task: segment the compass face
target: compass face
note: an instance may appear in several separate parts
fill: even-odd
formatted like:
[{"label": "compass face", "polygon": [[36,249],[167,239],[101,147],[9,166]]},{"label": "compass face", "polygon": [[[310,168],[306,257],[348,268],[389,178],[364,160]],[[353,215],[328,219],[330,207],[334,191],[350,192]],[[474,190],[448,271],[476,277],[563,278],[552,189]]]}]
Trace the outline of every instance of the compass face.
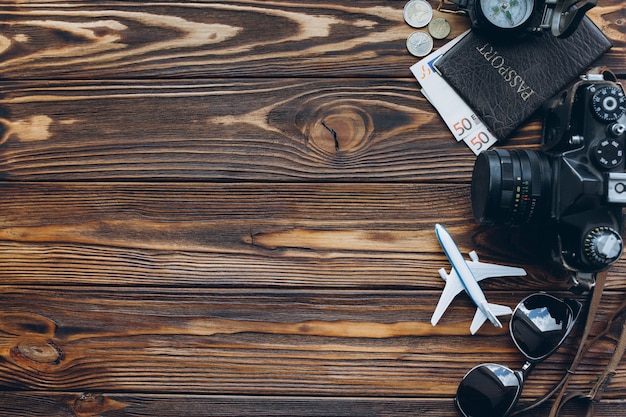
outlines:
[{"label": "compass face", "polygon": [[483,15],[490,23],[499,28],[506,29],[516,29],[528,22],[532,14],[534,7],[534,0],[479,0],[480,8]]}]

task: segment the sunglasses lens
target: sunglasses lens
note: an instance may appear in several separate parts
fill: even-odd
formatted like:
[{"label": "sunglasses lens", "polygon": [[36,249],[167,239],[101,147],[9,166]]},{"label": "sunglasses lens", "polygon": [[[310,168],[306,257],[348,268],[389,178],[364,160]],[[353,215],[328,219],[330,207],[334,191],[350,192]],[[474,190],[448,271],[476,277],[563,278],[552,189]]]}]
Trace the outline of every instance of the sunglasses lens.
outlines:
[{"label": "sunglasses lens", "polygon": [[577,304],[577,311],[573,310],[572,306],[557,298],[547,294],[534,294],[523,300],[516,308],[510,322],[510,328],[511,336],[521,352],[530,360],[537,361],[544,359],[557,349],[569,333],[580,309],[580,304]]},{"label": "sunglasses lens", "polygon": [[458,408],[467,417],[504,417],[516,403],[521,393],[522,382],[516,373],[506,367],[495,364],[484,364],[474,368],[464,377],[459,386],[455,400]]}]

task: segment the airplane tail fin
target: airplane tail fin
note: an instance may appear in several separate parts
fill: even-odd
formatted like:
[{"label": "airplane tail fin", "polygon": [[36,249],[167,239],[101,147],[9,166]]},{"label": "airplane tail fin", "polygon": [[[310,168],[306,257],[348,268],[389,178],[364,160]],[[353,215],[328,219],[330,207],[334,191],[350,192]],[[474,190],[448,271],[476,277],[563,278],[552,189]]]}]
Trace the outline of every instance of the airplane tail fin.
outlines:
[{"label": "airplane tail fin", "polygon": [[502,325],[496,317],[499,316],[508,315],[512,313],[512,311],[509,307],[501,305],[487,303],[489,304],[484,305],[484,309],[489,315],[484,314],[480,307],[477,309],[474,318],[470,327],[470,331],[472,335],[475,334],[485,321],[489,319],[494,326],[498,327],[502,327]]}]

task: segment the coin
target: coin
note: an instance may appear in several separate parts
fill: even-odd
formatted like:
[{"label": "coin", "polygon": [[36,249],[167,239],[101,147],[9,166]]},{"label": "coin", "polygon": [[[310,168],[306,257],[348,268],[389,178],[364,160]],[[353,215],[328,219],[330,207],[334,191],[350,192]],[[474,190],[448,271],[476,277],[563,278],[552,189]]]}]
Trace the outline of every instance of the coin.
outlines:
[{"label": "coin", "polygon": [[416,28],[420,28],[424,27],[431,21],[433,14],[433,10],[431,5],[427,1],[423,0],[411,0],[405,4],[404,9],[404,18],[407,24],[411,26]]},{"label": "coin", "polygon": [[440,17],[435,17],[437,18],[432,19],[428,26],[428,30],[432,37],[436,39],[444,39],[449,35],[451,31],[451,27],[448,21],[444,18]]},{"label": "coin", "polygon": [[416,31],[411,34],[408,38],[406,43],[408,51],[413,55],[419,57],[425,56],[430,53],[433,47],[433,39],[427,32],[423,31]]}]

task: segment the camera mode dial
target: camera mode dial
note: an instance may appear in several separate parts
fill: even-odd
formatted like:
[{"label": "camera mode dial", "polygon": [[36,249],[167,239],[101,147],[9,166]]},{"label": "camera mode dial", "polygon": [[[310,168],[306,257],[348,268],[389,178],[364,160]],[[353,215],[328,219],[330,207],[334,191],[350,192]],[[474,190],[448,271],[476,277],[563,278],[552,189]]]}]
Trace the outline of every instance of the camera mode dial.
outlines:
[{"label": "camera mode dial", "polygon": [[626,107],[626,97],[621,89],[614,85],[607,85],[599,88],[593,94],[591,101],[591,106],[595,116],[602,121],[607,122],[615,121],[623,115]]},{"label": "camera mode dial", "polygon": [[596,145],[594,154],[596,161],[602,168],[611,169],[618,167],[623,162],[624,156],[624,146],[618,140],[603,139]]},{"label": "camera mode dial", "polygon": [[620,234],[610,227],[602,226],[592,229],[587,235],[584,242],[584,249],[586,257],[593,263],[599,266],[608,266],[617,260],[621,255],[623,247],[623,243]]}]

